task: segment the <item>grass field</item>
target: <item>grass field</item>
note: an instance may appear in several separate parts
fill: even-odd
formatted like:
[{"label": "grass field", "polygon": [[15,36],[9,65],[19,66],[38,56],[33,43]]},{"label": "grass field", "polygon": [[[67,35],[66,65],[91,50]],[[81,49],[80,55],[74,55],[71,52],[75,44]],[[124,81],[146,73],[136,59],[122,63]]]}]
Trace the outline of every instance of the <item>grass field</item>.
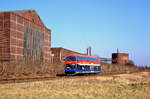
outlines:
[{"label": "grass field", "polygon": [[0,84],[0,99],[150,99],[150,72],[140,72],[138,73],[127,74],[123,74],[108,76],[86,76],[71,78],[63,78],[45,81],[30,82],[22,83]]}]

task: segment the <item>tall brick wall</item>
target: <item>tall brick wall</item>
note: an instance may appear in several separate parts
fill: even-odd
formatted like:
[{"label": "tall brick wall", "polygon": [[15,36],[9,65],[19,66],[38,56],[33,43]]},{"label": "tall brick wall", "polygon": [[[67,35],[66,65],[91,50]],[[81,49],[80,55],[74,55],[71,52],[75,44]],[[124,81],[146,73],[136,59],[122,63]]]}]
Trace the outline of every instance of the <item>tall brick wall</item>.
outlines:
[{"label": "tall brick wall", "polygon": [[61,62],[60,57],[60,52],[61,48],[51,48],[52,53],[54,56],[52,60],[50,61],[53,61],[55,63],[60,63]]},{"label": "tall brick wall", "polygon": [[11,13],[10,16],[10,24],[11,22],[10,27],[10,48],[11,60],[22,60],[23,58],[24,41],[24,22],[23,18],[13,13]]},{"label": "tall brick wall", "polygon": [[0,59],[3,60],[9,60],[10,58],[10,13],[0,13]]},{"label": "tall brick wall", "polygon": [[50,61],[50,60],[51,56],[50,58],[51,54],[51,31],[47,29],[44,29],[44,60],[49,61]]},{"label": "tall brick wall", "polygon": [[[36,13],[36,12],[31,10],[27,11],[26,11],[23,13],[14,12],[0,13],[0,49],[0,60],[8,59],[9,60],[21,60],[25,58],[24,56],[25,38],[26,35],[25,32],[26,27],[28,27],[32,30],[36,32],[43,33],[44,36],[43,37],[44,40],[43,41],[42,56],[42,60],[46,61],[50,61],[50,57],[51,39],[51,31],[45,27],[40,18]],[[34,41],[32,41],[34,43],[29,45],[28,51],[29,50],[31,54],[33,52],[34,54],[34,49],[36,49],[36,46],[33,47],[33,45],[36,45]],[[35,39],[35,41],[38,41],[39,38],[36,38],[36,33],[35,36],[34,38],[33,35],[33,33],[31,30],[29,34],[33,37],[30,37],[26,38],[31,40]],[[4,51],[5,49],[5,53]]]}]

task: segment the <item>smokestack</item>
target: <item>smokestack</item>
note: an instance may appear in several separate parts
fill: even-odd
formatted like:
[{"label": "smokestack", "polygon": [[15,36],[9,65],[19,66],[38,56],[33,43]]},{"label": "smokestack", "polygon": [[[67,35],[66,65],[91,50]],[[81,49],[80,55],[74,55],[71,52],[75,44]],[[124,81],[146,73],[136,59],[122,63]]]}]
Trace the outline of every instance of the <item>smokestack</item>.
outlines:
[{"label": "smokestack", "polygon": [[86,49],[86,54],[88,55],[89,54],[88,51],[88,46]]},{"label": "smokestack", "polygon": [[87,48],[87,55],[91,56],[91,46],[90,46],[88,47]]},{"label": "smokestack", "polygon": [[89,56],[91,56],[91,46],[89,46]]},{"label": "smokestack", "polygon": [[117,53],[119,53],[119,49],[117,47]]}]

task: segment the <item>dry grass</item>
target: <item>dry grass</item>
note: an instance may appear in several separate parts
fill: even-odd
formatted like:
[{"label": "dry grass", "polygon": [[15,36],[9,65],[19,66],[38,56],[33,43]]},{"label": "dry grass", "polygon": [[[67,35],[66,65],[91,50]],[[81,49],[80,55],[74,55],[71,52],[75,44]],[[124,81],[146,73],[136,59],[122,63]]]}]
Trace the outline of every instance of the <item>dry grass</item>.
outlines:
[{"label": "dry grass", "polygon": [[45,81],[34,82],[20,83],[10,84],[0,85],[0,99],[150,99],[150,72],[140,72],[142,73],[124,74],[109,76],[95,76],[97,77],[89,76],[79,77],[75,79],[71,78],[66,79],[60,79]]},{"label": "dry grass", "polygon": [[15,78],[20,77],[35,76],[40,76],[49,75],[54,76],[59,72],[63,72],[63,69],[59,67],[64,67],[63,64],[52,64],[44,62],[36,61],[37,62],[29,61],[19,61],[17,62],[6,62],[0,63],[0,79],[5,78]]},{"label": "dry grass", "polygon": [[130,73],[137,72],[146,71],[150,71],[150,66],[149,68],[147,67],[139,67],[135,66],[121,65],[117,65],[107,64],[103,64],[102,67],[102,73]]}]

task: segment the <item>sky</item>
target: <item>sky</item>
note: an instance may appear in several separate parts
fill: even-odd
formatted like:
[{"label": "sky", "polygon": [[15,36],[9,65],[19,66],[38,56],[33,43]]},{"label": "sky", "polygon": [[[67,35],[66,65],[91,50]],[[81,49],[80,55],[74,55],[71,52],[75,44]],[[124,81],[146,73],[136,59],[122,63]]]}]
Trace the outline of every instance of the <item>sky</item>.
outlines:
[{"label": "sky", "polygon": [[52,30],[52,47],[62,47],[73,50],[78,52],[85,53],[87,46],[92,46],[92,55],[97,55],[101,57],[111,58],[111,53],[115,53],[118,47],[120,53],[129,53],[129,58],[134,61],[135,65],[142,65],[140,66],[149,65],[150,67],[150,0],[1,0],[0,7],[0,11],[24,10],[32,9],[37,11],[37,12],[47,27]]}]

